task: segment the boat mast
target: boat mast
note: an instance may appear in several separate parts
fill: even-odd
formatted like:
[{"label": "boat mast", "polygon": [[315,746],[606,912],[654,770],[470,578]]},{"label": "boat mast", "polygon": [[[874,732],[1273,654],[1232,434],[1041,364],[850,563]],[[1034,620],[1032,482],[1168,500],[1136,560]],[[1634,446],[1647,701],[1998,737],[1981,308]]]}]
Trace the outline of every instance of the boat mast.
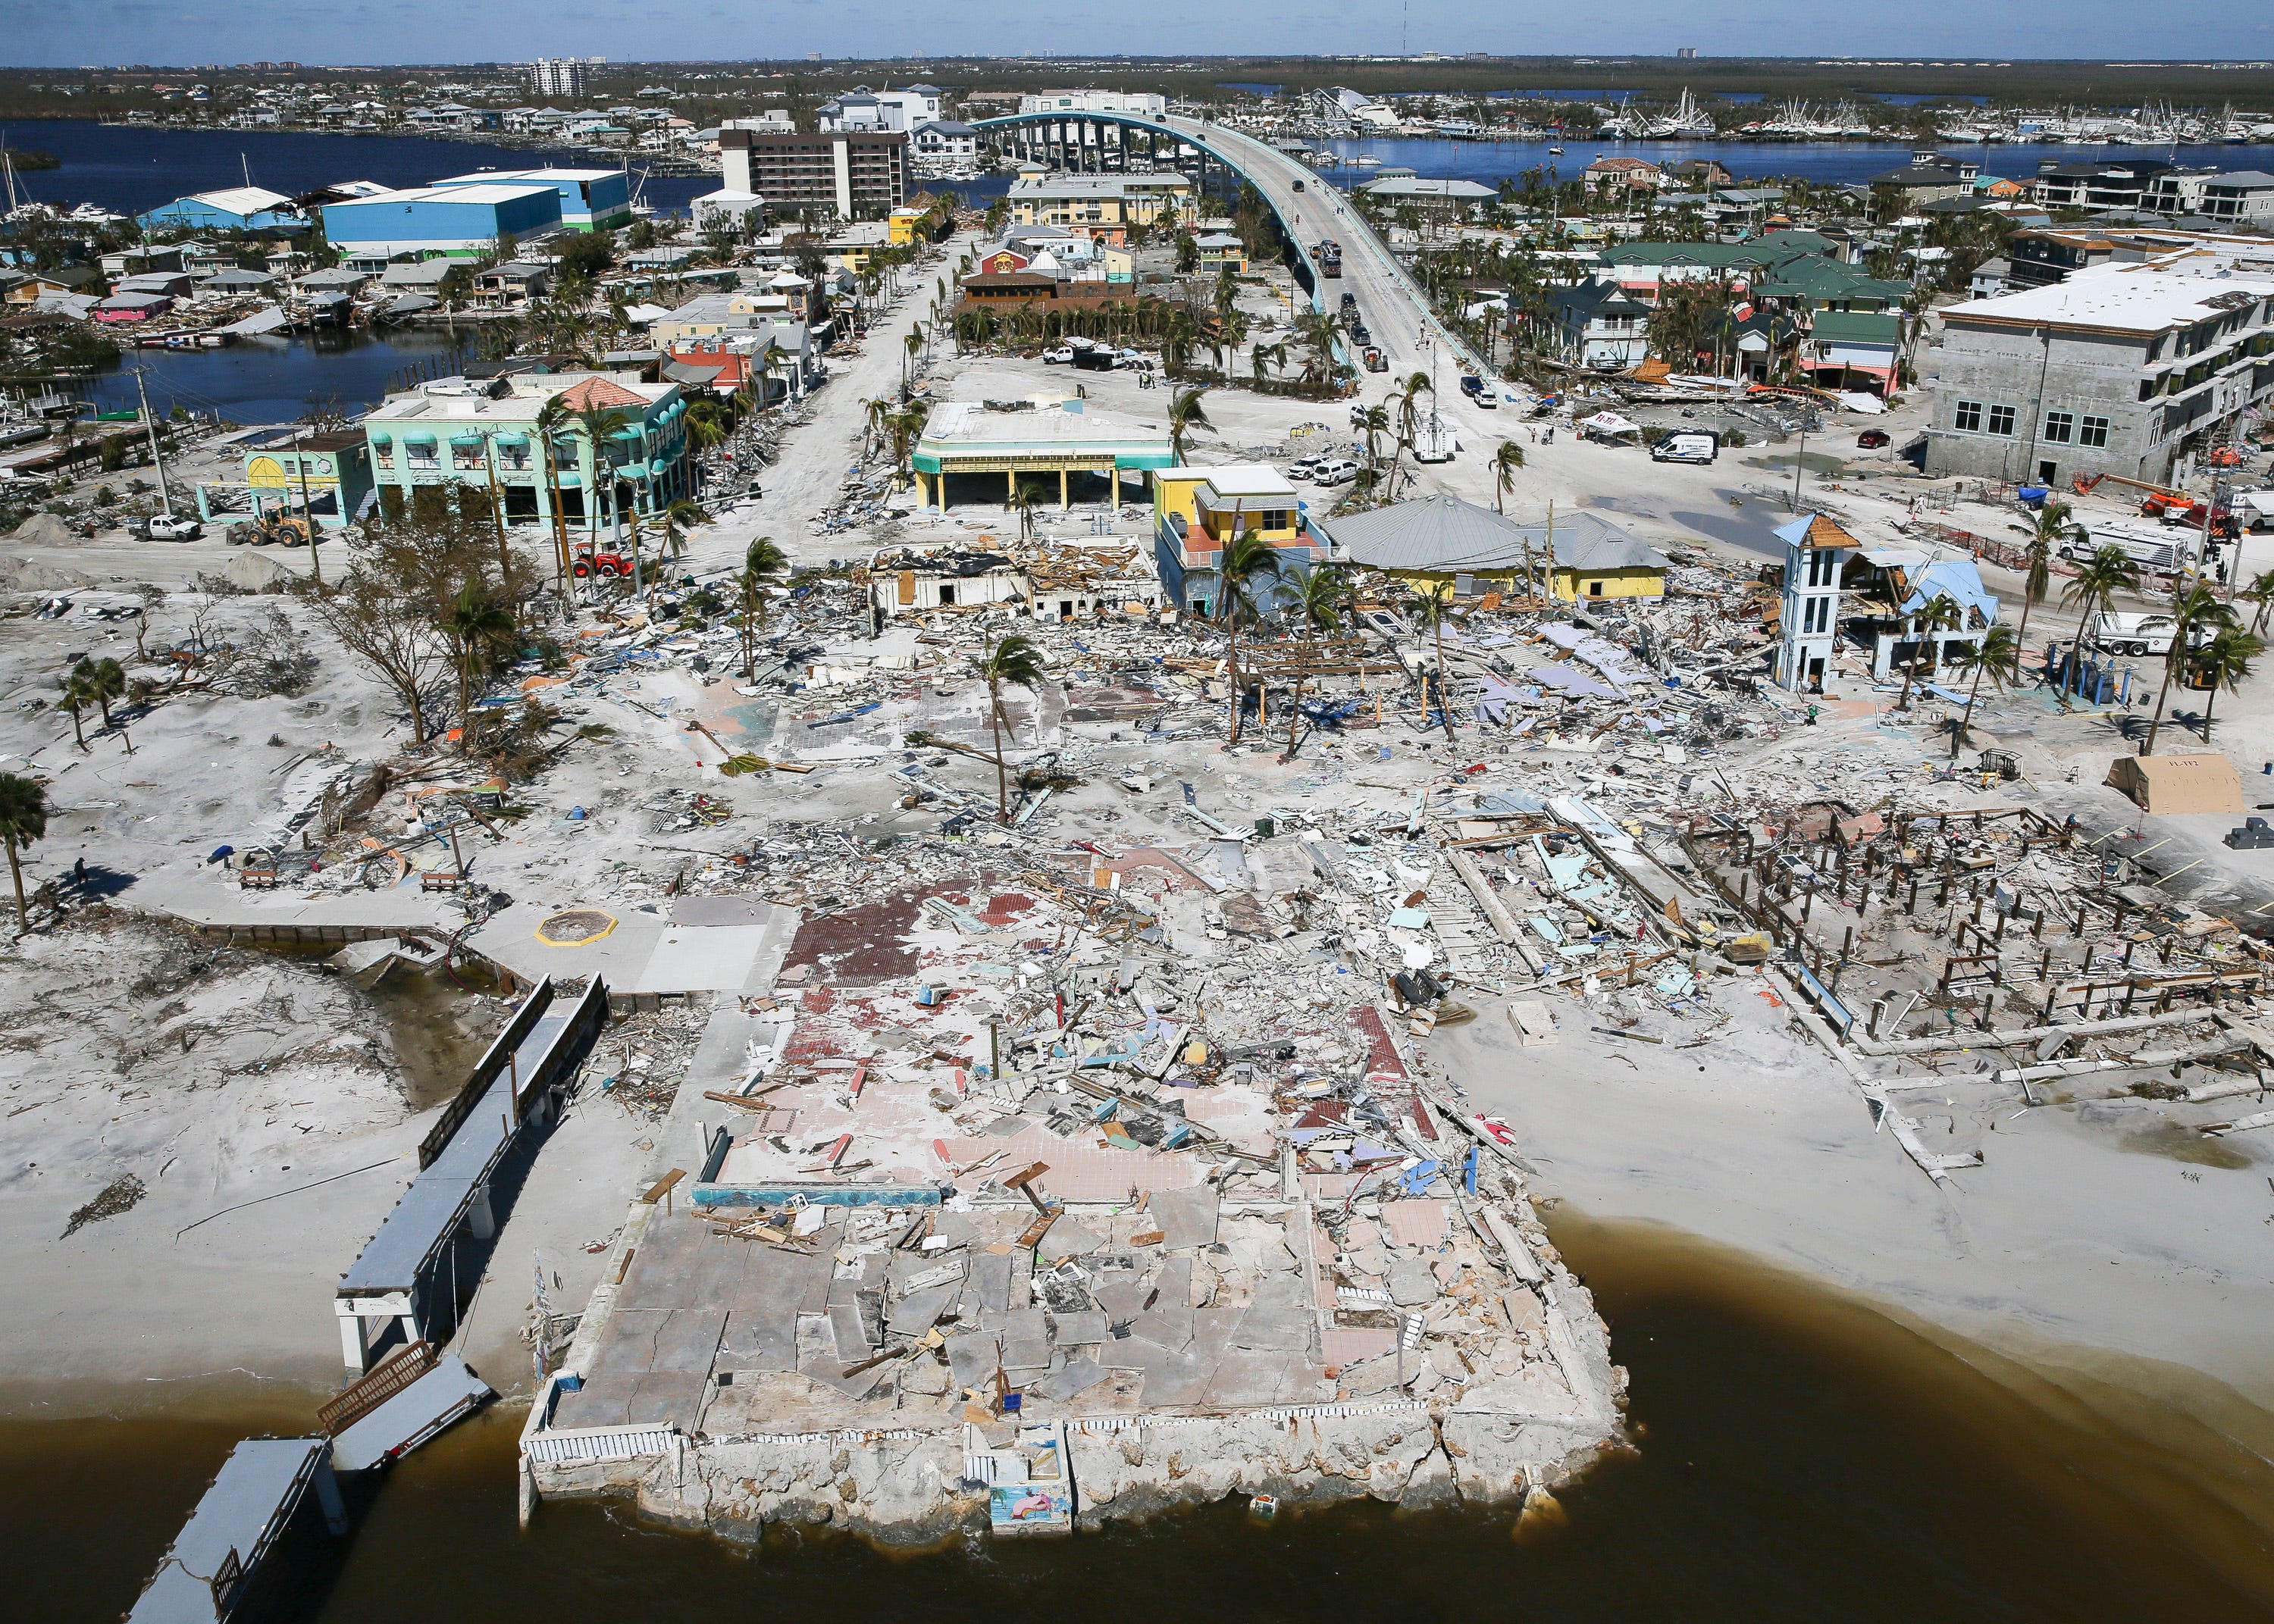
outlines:
[{"label": "boat mast", "polygon": [[141,413],[147,433],[150,449],[160,483],[163,511],[171,514],[172,499],[147,390],[144,369],[139,362],[133,369],[136,377]]}]

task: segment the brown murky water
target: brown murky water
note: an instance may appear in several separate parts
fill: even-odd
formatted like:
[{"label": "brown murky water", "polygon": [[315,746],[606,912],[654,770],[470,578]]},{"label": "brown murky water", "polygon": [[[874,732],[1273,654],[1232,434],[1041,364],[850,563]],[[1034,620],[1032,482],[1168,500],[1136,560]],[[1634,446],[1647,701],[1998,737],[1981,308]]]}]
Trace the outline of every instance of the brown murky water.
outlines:
[{"label": "brown murky water", "polygon": [[[1563,1520],[1517,1530],[1506,1513],[1396,1513],[1371,1506],[1283,1516],[1265,1526],[1227,1506],[1058,1543],[977,1546],[896,1560],[845,1538],[780,1538],[752,1553],[642,1525],[621,1505],[547,1505],[525,1534],[516,1528],[510,1465],[517,1417],[501,1412],[461,1428],[406,1462],[385,1486],[313,1616],[327,1624],[418,1619],[563,1624],[732,1606],[792,1607],[800,1617],[989,1621],[1047,1612],[1094,1624],[1149,1623],[1186,1612],[1264,1621],[1371,1616],[1588,1620],[2216,1620],[2274,1617],[2274,1418],[2187,1372],[2102,1364],[2092,1375],[2032,1370],[1701,1244],[1647,1229],[1562,1222],[1556,1238],[1600,1295],[1632,1380],[1639,1450],[1606,1462],[1562,1496]],[[241,1425],[172,1419],[0,1426],[0,1569],[10,1575],[12,1615],[66,1624],[117,1618]]]}]

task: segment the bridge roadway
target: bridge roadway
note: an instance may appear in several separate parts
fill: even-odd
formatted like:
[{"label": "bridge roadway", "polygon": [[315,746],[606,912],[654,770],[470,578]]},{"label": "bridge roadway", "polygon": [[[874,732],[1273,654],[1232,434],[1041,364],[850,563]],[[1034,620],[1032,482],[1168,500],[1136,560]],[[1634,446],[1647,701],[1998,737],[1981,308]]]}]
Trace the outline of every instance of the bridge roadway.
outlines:
[{"label": "bridge roadway", "polygon": [[1464,457],[1479,455],[1505,431],[1473,410],[1459,394],[1458,380],[1464,372],[1484,372],[1480,357],[1432,312],[1422,290],[1344,193],[1287,154],[1243,132],[1194,118],[1171,116],[1152,120],[1131,115],[1067,112],[1029,116],[1010,115],[978,122],[983,132],[1025,124],[1113,124],[1128,130],[1167,130],[1240,173],[1277,213],[1283,227],[1316,272],[1314,247],[1323,237],[1333,237],[1343,249],[1342,276],[1315,281],[1321,307],[1334,314],[1344,291],[1356,295],[1361,318],[1389,366],[1387,373],[1360,374],[1361,395],[1372,402],[1417,371],[1431,376],[1441,412],[1459,432]]}]

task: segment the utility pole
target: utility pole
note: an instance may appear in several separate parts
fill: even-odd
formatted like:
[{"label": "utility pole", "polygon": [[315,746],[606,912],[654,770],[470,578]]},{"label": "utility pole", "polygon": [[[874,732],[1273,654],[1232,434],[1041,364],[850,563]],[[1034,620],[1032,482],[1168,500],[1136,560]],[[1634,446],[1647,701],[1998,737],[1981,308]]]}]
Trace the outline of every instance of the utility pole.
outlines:
[{"label": "utility pole", "polygon": [[[294,442],[296,467],[300,485],[313,582],[318,596],[322,594],[318,526],[313,513],[307,477],[306,452],[304,447],[305,430],[297,430]],[[336,482],[335,508],[343,498],[344,481]]]},{"label": "utility pole", "polygon": [[1802,476],[1804,467],[1805,441],[1806,434],[1806,416],[1801,418],[1799,435],[1799,447],[1796,460],[1795,483],[1791,506],[1796,515],[1800,511]]},{"label": "utility pole", "polygon": [[139,406],[147,435],[151,453],[161,486],[162,508],[165,512],[171,514],[172,500],[147,391],[144,369],[138,362],[134,369],[137,380]]}]

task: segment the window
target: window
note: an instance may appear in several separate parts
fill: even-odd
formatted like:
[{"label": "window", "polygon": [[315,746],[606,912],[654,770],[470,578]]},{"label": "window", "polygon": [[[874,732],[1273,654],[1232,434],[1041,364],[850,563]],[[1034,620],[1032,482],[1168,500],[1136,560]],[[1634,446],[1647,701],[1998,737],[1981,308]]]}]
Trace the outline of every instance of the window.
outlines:
[{"label": "window", "polygon": [[2074,436],[2075,420],[2074,413],[2056,411],[2048,413],[2044,418],[2044,437],[2049,443],[2062,444],[2071,443]]},{"label": "window", "polygon": [[2085,416],[2082,419],[2077,442],[2082,446],[2090,447],[2105,447],[2109,440],[2110,420],[2106,417]]},{"label": "window", "polygon": [[2006,405],[1993,405],[1989,410],[1987,432],[1992,435],[2009,436],[2014,435],[2016,420],[2016,408]]},{"label": "window", "polygon": [[1961,401],[1957,403],[1954,426],[1957,432],[1973,432],[1981,431],[1983,417],[1983,404],[1977,402]]}]

